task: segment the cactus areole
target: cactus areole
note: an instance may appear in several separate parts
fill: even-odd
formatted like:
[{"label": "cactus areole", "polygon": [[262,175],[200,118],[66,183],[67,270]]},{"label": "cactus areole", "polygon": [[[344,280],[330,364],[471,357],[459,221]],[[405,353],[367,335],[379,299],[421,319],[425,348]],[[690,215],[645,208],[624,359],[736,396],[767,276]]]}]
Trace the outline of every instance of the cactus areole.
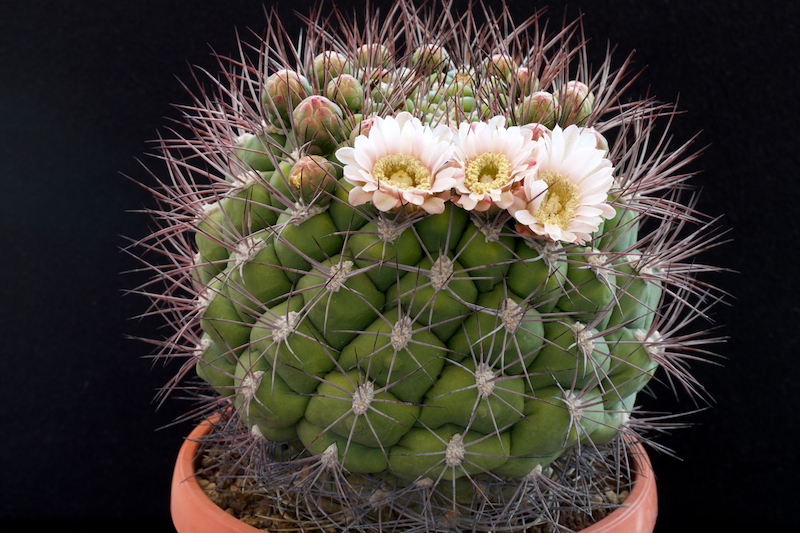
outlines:
[{"label": "cactus areole", "polygon": [[[490,531],[557,523],[566,509],[588,515],[620,505],[629,477],[627,452],[655,422],[637,411],[637,394],[656,376],[690,394],[703,394],[684,360],[715,339],[694,326],[721,295],[696,273],[712,270],[694,257],[717,241],[716,229],[697,211],[684,166],[696,156],[688,143],[671,148],[666,131],[675,109],[650,99],[623,98],[629,60],[615,68],[610,57],[591,70],[579,22],[544,36],[537,16],[516,26],[507,12],[441,17],[450,4],[421,9],[401,0],[387,17],[367,17],[367,27],[332,25],[338,18],[314,12],[298,45],[271,19],[260,52],[228,60],[229,70],[201,82],[217,86],[185,110],[187,132],[161,142],[159,156],[168,170],[153,173],[158,207],[149,209],[157,229],[133,246],[154,277],[135,291],[149,296],[171,329],[157,353],[184,363],[165,391],[197,389],[204,417],[215,413],[220,421],[206,439],[206,463],[222,480],[270,497],[269,518],[301,530]],[[601,486],[600,497],[587,491],[588,486]]]}]

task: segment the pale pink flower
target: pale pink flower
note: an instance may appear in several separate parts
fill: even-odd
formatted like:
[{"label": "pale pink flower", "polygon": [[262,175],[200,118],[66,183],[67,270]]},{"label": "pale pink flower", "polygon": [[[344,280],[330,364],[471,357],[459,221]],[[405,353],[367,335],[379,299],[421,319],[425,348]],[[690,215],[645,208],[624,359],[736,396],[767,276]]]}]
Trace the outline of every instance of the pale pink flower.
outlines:
[{"label": "pale pink flower", "polygon": [[557,125],[550,135],[540,139],[536,161],[535,174],[528,177],[515,190],[514,200],[508,211],[518,221],[518,228],[521,232],[544,236],[552,240],[573,243],[585,243],[598,228],[603,218],[612,218],[616,212],[607,202],[607,194],[613,182],[613,168],[611,162],[604,158],[604,151],[597,148],[597,139],[592,132],[583,130],[574,124],[563,130]]},{"label": "pale pink flower", "polygon": [[461,123],[458,135],[454,140],[458,148],[455,155],[456,165],[460,171],[456,179],[454,203],[469,211],[485,212],[494,206],[500,209],[507,209],[513,202],[512,188],[514,184],[535,173],[535,154],[538,144],[532,140],[532,131],[524,128],[503,126],[507,118],[502,116],[495,116],[487,123]]},{"label": "pale pink flower", "polygon": [[406,209],[420,209],[433,214],[442,213],[451,190],[455,184],[457,169],[446,166],[454,153],[453,132],[448,126],[440,125],[433,129],[423,124],[409,113],[403,112],[394,117],[375,118],[367,135],[360,135],[355,138],[353,147],[340,148],[335,155],[344,165],[344,179],[354,186],[348,195],[351,205],[360,205],[370,202],[379,210],[385,212]]}]

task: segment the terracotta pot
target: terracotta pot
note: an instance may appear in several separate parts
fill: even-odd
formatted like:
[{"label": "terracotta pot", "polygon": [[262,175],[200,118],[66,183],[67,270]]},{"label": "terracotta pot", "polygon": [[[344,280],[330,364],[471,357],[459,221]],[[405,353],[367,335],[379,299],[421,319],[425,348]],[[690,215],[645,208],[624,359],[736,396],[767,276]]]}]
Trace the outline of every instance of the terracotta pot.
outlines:
[{"label": "terracotta pot", "polygon": [[[177,533],[262,533],[261,531],[240,521],[222,510],[207,497],[200,487],[195,478],[194,460],[199,448],[198,439],[209,433],[211,426],[206,421],[193,430],[180,449],[173,476],[171,495],[171,514]],[[604,519],[583,530],[584,533],[648,533],[654,530],[657,512],[657,495],[654,475],[645,451],[641,445],[635,446],[637,462],[636,469],[642,473],[636,477],[634,487],[624,506],[615,510]]]}]

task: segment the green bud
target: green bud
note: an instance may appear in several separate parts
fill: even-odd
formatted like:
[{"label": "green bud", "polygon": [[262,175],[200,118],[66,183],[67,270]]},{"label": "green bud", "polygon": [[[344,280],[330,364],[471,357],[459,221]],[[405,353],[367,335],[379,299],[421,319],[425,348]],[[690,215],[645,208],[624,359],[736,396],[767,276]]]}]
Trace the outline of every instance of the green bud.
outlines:
[{"label": "green bud", "polygon": [[327,84],[326,91],[327,98],[337,103],[339,106],[347,108],[354,112],[359,111],[362,106],[364,98],[363,88],[356,78],[347,74],[343,74],[334,78]]},{"label": "green bud", "polygon": [[473,87],[469,84],[462,81],[457,81],[454,79],[447,82],[446,87],[446,95],[452,97],[452,96],[463,97],[474,97],[474,92]]},{"label": "green bud", "polygon": [[511,80],[516,74],[518,67],[515,61],[510,57],[504,54],[495,54],[487,58],[484,64],[484,72],[486,75],[499,77],[504,80],[507,81]]},{"label": "green bud", "polygon": [[314,58],[312,68],[320,88],[325,87],[328,81],[342,75],[351,73],[349,62],[347,57],[335,51],[325,51]]},{"label": "green bud", "polygon": [[450,62],[450,57],[446,50],[440,46],[432,44],[427,44],[421,46],[416,49],[412,56],[412,65],[417,69],[421,71],[441,71],[448,67]]},{"label": "green bud", "polygon": [[389,66],[390,62],[389,50],[384,46],[378,43],[373,43],[371,44],[365,44],[358,48],[356,55],[358,66],[364,68],[364,67],[374,69]]}]

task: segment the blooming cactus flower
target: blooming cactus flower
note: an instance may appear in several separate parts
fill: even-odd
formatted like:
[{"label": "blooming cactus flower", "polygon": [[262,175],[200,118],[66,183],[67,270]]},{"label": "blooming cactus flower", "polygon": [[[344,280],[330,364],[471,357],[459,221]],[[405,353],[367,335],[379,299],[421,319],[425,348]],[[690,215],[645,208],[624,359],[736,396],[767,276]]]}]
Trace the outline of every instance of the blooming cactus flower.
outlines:
[{"label": "blooming cactus flower", "polygon": [[344,165],[344,179],[355,187],[348,193],[351,205],[360,205],[370,202],[379,210],[385,212],[397,210],[401,208],[421,209],[432,214],[443,213],[445,202],[456,182],[454,177],[458,169],[447,165],[455,149],[452,141],[453,133],[447,126],[441,125],[433,129],[423,124],[409,113],[403,112],[394,117],[374,118],[369,134],[356,137],[353,147],[340,148],[335,155]]},{"label": "blooming cactus flower", "polygon": [[598,229],[603,218],[612,218],[616,213],[607,202],[607,194],[613,183],[611,162],[604,158],[604,151],[597,148],[597,139],[592,132],[584,131],[574,124],[563,130],[557,125],[551,134],[540,139],[536,160],[536,174],[526,179],[515,191],[514,201],[508,210],[518,223],[518,231],[545,236],[555,241],[574,243],[583,243],[591,239],[591,234]]},{"label": "blooming cactus flower", "polygon": [[514,126],[507,129],[504,125],[507,119],[502,116],[495,116],[487,123],[461,123],[458,136],[454,139],[458,147],[456,154],[457,165],[461,171],[461,175],[456,181],[454,202],[468,211],[484,212],[495,206],[500,209],[507,209],[513,202],[512,188],[514,184],[535,173],[535,152],[538,144],[532,140],[532,130]]}]

